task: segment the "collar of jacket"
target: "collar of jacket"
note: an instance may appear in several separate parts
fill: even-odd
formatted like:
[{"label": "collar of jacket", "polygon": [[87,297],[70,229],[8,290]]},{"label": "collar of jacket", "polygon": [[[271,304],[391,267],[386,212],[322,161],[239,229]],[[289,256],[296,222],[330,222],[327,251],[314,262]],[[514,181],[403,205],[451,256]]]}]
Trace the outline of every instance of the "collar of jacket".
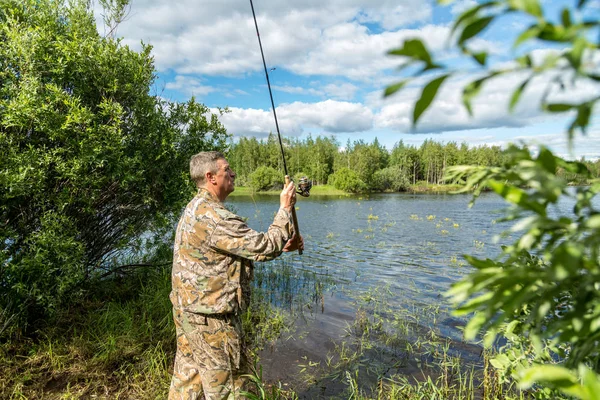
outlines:
[{"label": "collar of jacket", "polygon": [[198,196],[202,198],[207,199],[208,201],[216,203],[220,205],[224,204],[214,195],[205,188],[199,188],[198,191]]}]

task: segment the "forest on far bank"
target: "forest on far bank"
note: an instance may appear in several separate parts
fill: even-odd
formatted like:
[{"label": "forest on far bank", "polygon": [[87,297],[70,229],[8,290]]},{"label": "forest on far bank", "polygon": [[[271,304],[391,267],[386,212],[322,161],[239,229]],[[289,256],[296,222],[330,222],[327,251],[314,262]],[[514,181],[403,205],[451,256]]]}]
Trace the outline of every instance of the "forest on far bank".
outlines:
[{"label": "forest on far bank", "polygon": [[[283,139],[288,173],[295,179],[306,175],[315,185],[328,184],[338,189],[353,193],[372,191],[405,191],[412,185],[423,183],[435,185],[461,182],[446,182],[444,178],[447,168],[458,165],[495,166],[502,166],[508,159],[507,151],[499,146],[483,146],[471,147],[465,142],[459,144],[453,141],[444,142],[427,139],[419,147],[405,144],[402,139],[394,145],[391,151],[381,144],[376,137],[370,144],[363,140],[349,141],[343,146],[332,136],[318,136],[314,138],[310,135],[304,139]],[[282,180],[283,162],[277,136],[271,133],[266,139],[259,140],[254,137],[243,137],[231,145],[228,154],[228,159],[237,175],[236,179],[239,186],[247,186],[256,191],[262,191],[280,187]],[[558,168],[556,174],[577,185],[588,183],[585,178]],[[600,177],[600,159],[589,161],[582,159],[594,178]]]}]

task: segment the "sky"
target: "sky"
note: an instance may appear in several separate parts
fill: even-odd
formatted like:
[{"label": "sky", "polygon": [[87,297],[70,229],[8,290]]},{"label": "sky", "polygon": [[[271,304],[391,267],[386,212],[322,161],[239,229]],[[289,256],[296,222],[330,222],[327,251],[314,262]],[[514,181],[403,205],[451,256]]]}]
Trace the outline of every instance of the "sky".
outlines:
[{"label": "sky", "polygon": [[[569,150],[565,132],[573,116],[568,114],[544,114],[538,105],[551,77],[541,77],[530,81],[513,113],[506,111],[510,96],[526,77],[520,73],[489,80],[474,103],[474,115],[470,117],[461,102],[461,88],[482,74],[481,68],[449,47],[452,22],[461,12],[475,4],[475,0],[459,0],[445,7],[428,0],[253,0],[281,133],[285,137],[334,136],[342,147],[350,140],[372,141],[375,137],[390,150],[401,139],[405,144],[418,146],[427,139],[443,142],[467,142],[470,146],[489,145],[505,146],[509,143],[545,144],[564,158],[600,159],[600,112],[597,106],[586,136],[577,135],[574,148]],[[127,16],[115,31],[123,44],[139,51],[142,43],[152,45],[157,77],[153,92],[169,100],[186,101],[192,96],[212,109],[229,108],[220,119],[234,139],[252,136],[263,139],[276,129],[249,0],[131,0]],[[410,126],[413,106],[426,80],[417,79],[400,92],[387,98],[382,97],[385,87],[407,77],[398,69],[403,59],[386,54],[409,38],[420,38],[437,58],[450,68],[462,71],[445,82],[432,105],[415,129]],[[471,41],[470,49],[489,51],[489,64],[496,67],[508,66],[515,55],[530,50],[536,59],[561,50],[560,46],[548,47],[539,42],[528,43],[515,50],[512,44],[518,33],[533,21],[525,17],[513,15],[493,22],[479,39]],[[556,101],[572,102],[598,96],[600,85],[587,82],[561,92],[555,87],[549,98]],[[564,5],[572,5],[575,1],[542,0],[546,18],[557,20]],[[586,11],[574,18],[599,18],[600,0],[589,0]],[[586,54],[588,67],[600,72],[600,52]],[[95,4],[99,33],[106,34],[108,30],[101,21],[102,10]]]}]

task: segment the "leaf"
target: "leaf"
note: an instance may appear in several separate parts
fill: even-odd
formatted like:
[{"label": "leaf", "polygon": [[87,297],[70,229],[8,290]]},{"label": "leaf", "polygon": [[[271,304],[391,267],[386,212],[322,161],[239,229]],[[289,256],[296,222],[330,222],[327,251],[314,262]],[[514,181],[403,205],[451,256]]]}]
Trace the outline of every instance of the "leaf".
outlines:
[{"label": "leaf", "polygon": [[561,15],[561,19],[563,26],[567,27],[567,28],[571,26],[572,22],[571,21],[570,13],[569,9],[565,7],[566,8],[563,8]]},{"label": "leaf", "polygon": [[557,165],[557,161],[554,155],[549,149],[544,146],[540,147],[540,152],[537,159],[538,163],[547,171],[553,174],[556,172]]},{"label": "leaf", "polygon": [[585,133],[592,113],[592,105],[594,102],[593,100],[592,102],[584,103],[577,107],[577,114],[576,118],[571,125],[568,130],[569,136],[569,142],[573,139],[574,130],[579,127],[583,133]]},{"label": "leaf", "polygon": [[401,89],[407,84],[409,80],[408,79],[391,85],[387,87],[386,88],[384,92],[384,97],[387,97],[393,94]]},{"label": "leaf", "polygon": [[426,47],[421,40],[417,39],[412,39],[404,41],[402,48],[392,50],[388,52],[388,54],[409,57],[414,60],[423,61],[426,65],[425,70],[439,68],[439,65],[433,63],[431,56],[429,52]]},{"label": "leaf", "polygon": [[451,74],[445,74],[429,82],[424,88],[418,101],[416,102],[413,113],[413,127],[416,125],[420,117],[423,113],[429,107],[436,95],[441,85]]},{"label": "leaf", "polygon": [[542,9],[538,1],[536,0],[508,0],[509,7],[514,10],[517,10],[525,12],[535,17],[540,18],[543,16]]},{"label": "leaf", "polygon": [[465,327],[463,335],[466,340],[474,340],[477,335],[480,331],[483,325],[487,322],[487,318],[485,317],[484,313],[479,312],[474,315],[469,321]]},{"label": "leaf", "polygon": [[570,110],[576,107],[576,105],[564,103],[551,103],[545,105],[544,108],[547,111],[553,113],[565,112]]},{"label": "leaf", "polygon": [[462,100],[465,107],[471,116],[472,114],[471,100],[476,96],[477,96],[481,89],[483,83],[489,79],[498,75],[501,72],[493,72],[488,75],[484,77],[470,83],[463,89],[463,93]]},{"label": "leaf", "polygon": [[522,389],[527,389],[531,387],[536,383],[548,383],[564,392],[565,393],[573,396],[584,397],[585,393],[582,386],[578,382],[578,378],[574,373],[563,367],[552,365],[539,365],[523,370],[519,375],[519,387]]},{"label": "leaf", "polygon": [[463,43],[476,35],[486,28],[489,24],[496,16],[486,16],[488,17],[483,17],[472,22],[466,26],[462,32],[458,42],[459,45],[462,45]]},{"label": "leaf", "polygon": [[474,53],[471,54],[472,56],[475,60],[477,62],[482,66],[485,66],[488,54],[487,52],[483,51],[484,52]]},{"label": "leaf", "polygon": [[509,105],[509,112],[513,112],[523,92],[533,76],[534,75],[532,75],[521,83],[517,89],[513,92]]},{"label": "leaf", "polygon": [[573,67],[577,71],[579,71],[582,63],[581,61],[585,50],[588,46],[587,40],[583,37],[577,37],[574,41],[571,51],[567,52],[565,56],[569,62]]},{"label": "leaf", "polygon": [[457,19],[452,28],[450,35],[451,36],[462,23],[470,19],[478,13],[479,11],[490,7],[496,6],[500,3],[496,1],[490,1],[492,2],[483,3],[476,6],[463,12]]},{"label": "leaf", "polygon": [[589,229],[600,229],[600,214],[597,214],[590,217],[585,221],[584,226]]},{"label": "leaf", "polygon": [[521,44],[526,41],[538,36],[541,32],[543,29],[543,27],[536,24],[534,24],[520,34],[513,44],[513,49],[515,49]]}]

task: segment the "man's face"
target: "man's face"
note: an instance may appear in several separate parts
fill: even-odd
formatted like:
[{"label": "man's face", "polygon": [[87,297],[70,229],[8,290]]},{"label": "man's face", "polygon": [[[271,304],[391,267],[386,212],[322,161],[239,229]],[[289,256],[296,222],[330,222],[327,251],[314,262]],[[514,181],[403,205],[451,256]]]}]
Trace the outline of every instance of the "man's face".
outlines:
[{"label": "man's face", "polygon": [[234,187],[235,175],[234,171],[230,168],[229,163],[223,159],[219,159],[217,162],[218,168],[217,173],[214,175],[216,180],[216,185],[215,189],[217,189],[219,197],[222,201],[231,193],[234,191]]}]

